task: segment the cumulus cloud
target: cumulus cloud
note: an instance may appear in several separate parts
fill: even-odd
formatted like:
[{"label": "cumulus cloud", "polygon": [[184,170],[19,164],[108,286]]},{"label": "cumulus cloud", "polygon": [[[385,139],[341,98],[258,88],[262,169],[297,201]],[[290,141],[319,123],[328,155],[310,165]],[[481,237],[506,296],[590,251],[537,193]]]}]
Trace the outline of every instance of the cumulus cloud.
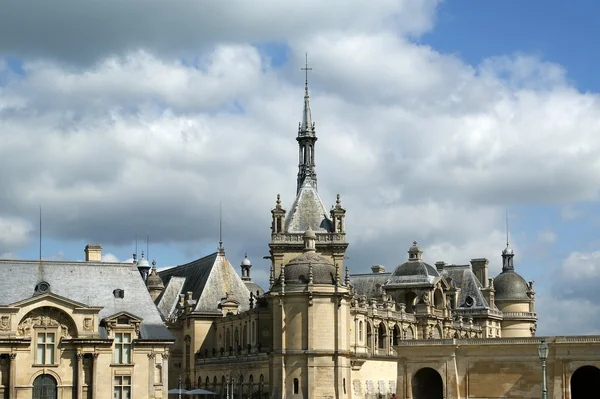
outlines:
[{"label": "cumulus cloud", "polygon": [[[41,202],[45,209],[45,233],[58,240],[100,242],[103,246],[128,244],[137,231],[151,231],[153,243],[177,244],[195,254],[217,242],[219,205],[222,201],[227,253],[234,267],[246,250],[254,262],[253,277],[265,286],[269,274],[261,257],[268,252],[270,211],[279,192],[286,208],[293,202],[297,163],[296,130],[301,114],[304,79],[299,70],[308,49],[311,64],[310,91],[318,138],[316,156],[319,189],[326,206],[332,205],[338,192],[347,211],[348,264],[353,272],[365,272],[371,264],[383,264],[390,270],[404,261],[413,239],[420,243],[426,260],[465,264],[472,258],[488,257],[492,275],[500,271],[499,253],[504,245],[504,209],[513,205],[545,203],[564,207],[566,217],[571,203],[595,199],[600,187],[599,95],[581,92],[569,83],[564,67],[523,53],[490,58],[475,66],[410,39],[432,28],[436,1],[341,1],[296,3],[265,1],[229,4],[130,2],[105,3],[61,1],[29,8],[24,1],[10,3],[0,16],[0,53],[16,55],[23,61],[18,74],[6,61],[0,65],[0,156],[8,173],[0,174],[0,233],[0,253],[14,252],[27,244],[33,229],[26,221]],[[286,63],[275,68],[262,47],[266,43],[284,43]],[[563,290],[551,297],[539,296],[540,313],[571,294]],[[549,246],[557,240],[551,231],[540,231],[539,241]],[[27,32],[18,32],[15,20],[33,27]],[[575,299],[592,301],[592,291]],[[107,253],[104,259],[118,261],[118,256]],[[588,264],[595,264],[594,256],[586,255]],[[170,260],[156,258],[161,266]]]}]

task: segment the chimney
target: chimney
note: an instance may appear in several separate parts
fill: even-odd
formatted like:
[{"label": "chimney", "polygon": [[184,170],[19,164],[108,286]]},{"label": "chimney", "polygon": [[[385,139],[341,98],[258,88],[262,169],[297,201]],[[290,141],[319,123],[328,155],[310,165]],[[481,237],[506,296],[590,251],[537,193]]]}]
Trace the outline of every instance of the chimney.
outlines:
[{"label": "chimney", "polygon": [[443,261],[439,261],[435,263],[436,268],[438,272],[440,272],[444,270],[445,266],[447,266],[447,263]]},{"label": "chimney", "polygon": [[375,274],[385,273],[385,269],[384,266],[380,265],[375,265],[371,267],[372,272]]},{"label": "chimney", "polygon": [[471,264],[473,272],[480,282],[484,288],[487,288],[489,283],[488,276],[488,267],[489,261],[485,258],[476,258],[471,260]]},{"label": "chimney", "polygon": [[86,245],[86,246],[84,251],[86,256],[85,259],[88,262],[92,261],[96,262],[100,262],[101,260],[102,252],[102,248],[100,245],[90,244]]}]

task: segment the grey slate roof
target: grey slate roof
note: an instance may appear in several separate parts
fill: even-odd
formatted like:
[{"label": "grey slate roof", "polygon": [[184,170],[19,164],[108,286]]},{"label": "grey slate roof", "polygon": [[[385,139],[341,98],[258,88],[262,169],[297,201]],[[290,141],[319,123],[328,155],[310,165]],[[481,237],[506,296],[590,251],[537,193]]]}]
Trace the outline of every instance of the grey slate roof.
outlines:
[{"label": "grey slate roof", "polygon": [[527,301],[531,299],[527,296],[528,286],[524,278],[512,270],[502,271],[494,280],[495,299],[500,300],[522,300]]},{"label": "grey slate roof", "polygon": [[[451,278],[454,285],[460,289],[458,300],[456,308],[474,309],[475,308],[489,308],[489,305],[483,296],[480,290],[483,286],[482,285],[473,272],[471,265],[445,265],[442,272],[442,276]],[[471,306],[467,306],[467,297],[471,297],[473,299],[473,303]]]},{"label": "grey slate roof", "polygon": [[367,274],[356,274],[350,276],[350,281],[354,289],[356,294],[361,295],[365,295],[369,298],[379,296],[381,295],[381,287],[385,285],[389,280],[391,276],[391,273],[371,273]]},{"label": "grey slate roof", "polygon": [[[192,299],[196,300],[195,312],[221,314],[217,304],[229,293],[231,298],[240,302],[240,311],[245,311],[249,309],[249,302],[250,292],[226,257],[224,251],[220,251],[186,264],[159,271],[160,276],[165,284],[165,292],[158,298],[160,310],[163,315],[168,311],[172,313],[178,300],[178,295],[192,292]],[[170,286],[173,279],[173,287]]]},{"label": "grey slate roof", "polygon": [[439,279],[439,274],[435,268],[425,262],[418,260],[410,260],[398,266],[392,274],[391,280],[391,284],[408,283],[425,283],[432,284]]},{"label": "grey slate roof", "polygon": [[[38,261],[0,260],[0,273],[3,277],[0,281],[0,305],[9,305],[33,297],[35,288],[39,282],[44,281],[50,284],[50,292],[68,299],[90,306],[103,307],[99,314],[100,319],[125,311],[141,319],[140,339],[165,340],[174,340],[174,336],[166,328],[139,272],[133,264],[98,262],[70,262],[44,261],[41,266]],[[124,290],[124,298],[115,298],[113,292],[116,288]]]},{"label": "grey slate roof", "polygon": [[329,218],[326,208],[320,198],[316,189],[308,178],[301,188],[292,206],[285,219],[285,231],[289,233],[304,233],[310,226],[314,232],[320,233],[333,232],[333,226],[332,222]]}]

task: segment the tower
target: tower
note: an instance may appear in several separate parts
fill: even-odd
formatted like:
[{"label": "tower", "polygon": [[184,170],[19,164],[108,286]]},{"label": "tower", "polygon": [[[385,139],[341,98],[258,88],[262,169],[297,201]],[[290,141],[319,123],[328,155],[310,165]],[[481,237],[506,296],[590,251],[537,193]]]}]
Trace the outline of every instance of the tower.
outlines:
[{"label": "tower", "polygon": [[302,119],[299,125],[296,139],[299,147],[299,156],[296,197],[288,213],[281,205],[281,196],[277,195],[276,207],[271,210],[272,218],[270,250],[272,269],[278,271],[281,266],[302,253],[304,249],[302,235],[310,228],[315,234],[315,248],[316,252],[328,259],[332,264],[337,265],[343,270],[343,261],[347,246],[345,234],[345,216],[346,210],[342,207],[339,193],[334,207],[328,212],[319,195],[317,188],[317,179],[315,159],[315,146],[317,139],[315,124],[312,120],[308,87],[308,71],[312,70],[307,63],[303,69],[306,73]]}]

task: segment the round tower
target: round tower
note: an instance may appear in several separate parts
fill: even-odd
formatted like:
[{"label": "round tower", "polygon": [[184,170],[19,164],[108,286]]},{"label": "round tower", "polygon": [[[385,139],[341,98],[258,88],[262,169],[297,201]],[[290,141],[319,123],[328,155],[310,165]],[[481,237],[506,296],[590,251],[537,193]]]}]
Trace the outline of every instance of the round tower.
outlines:
[{"label": "round tower", "polygon": [[151,271],[146,281],[148,290],[153,300],[156,301],[157,297],[161,294],[164,289],[164,284],[160,276],[158,275],[156,267],[156,261],[153,259]]}]

